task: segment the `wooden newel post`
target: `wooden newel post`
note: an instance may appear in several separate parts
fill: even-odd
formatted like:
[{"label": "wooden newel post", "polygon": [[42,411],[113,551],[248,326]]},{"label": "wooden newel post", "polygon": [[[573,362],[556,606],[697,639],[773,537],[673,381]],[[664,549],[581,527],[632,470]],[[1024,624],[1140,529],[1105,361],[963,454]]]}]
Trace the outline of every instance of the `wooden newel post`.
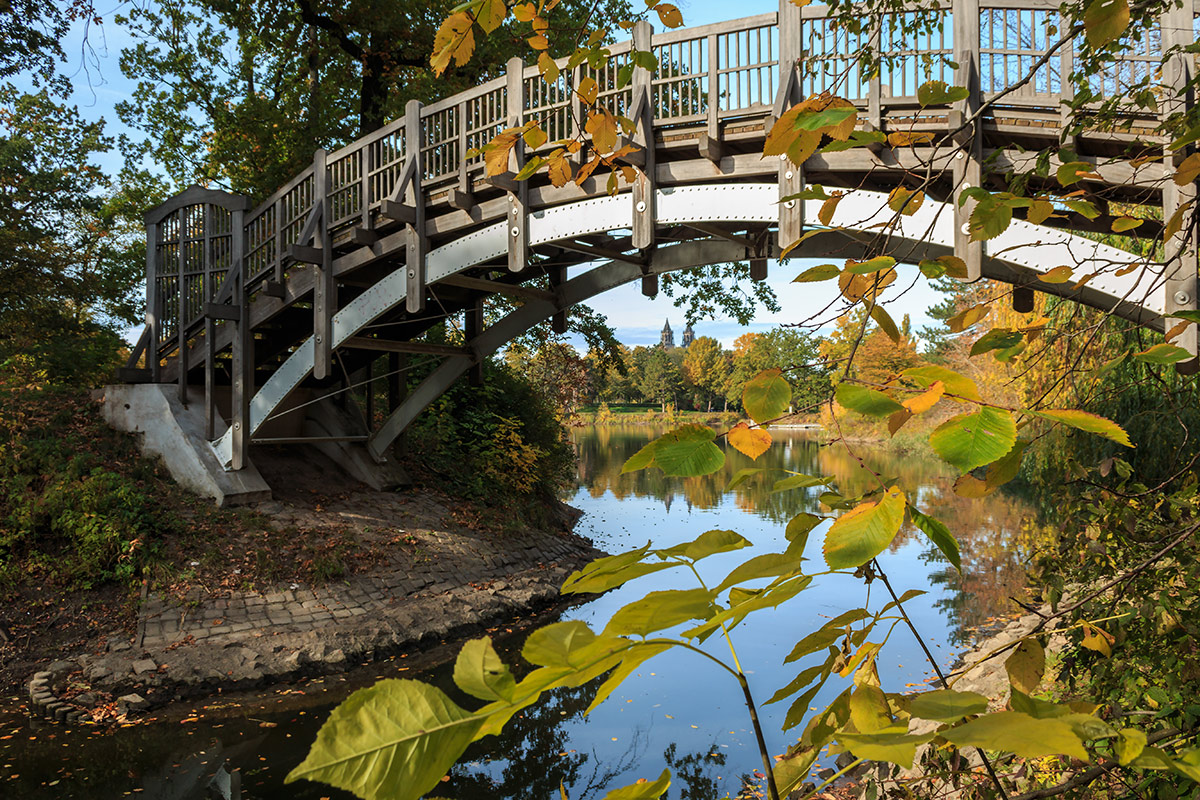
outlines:
[{"label": "wooden newel post", "polygon": [[[507,191],[509,204],[508,225],[508,268],[510,272],[518,273],[524,270],[528,262],[528,181],[521,181]],[[524,63],[518,56],[507,61],[506,107],[508,128],[515,128],[524,124]],[[510,152],[509,170],[515,176],[525,165],[524,139],[520,138]]]},{"label": "wooden newel post", "polygon": [[[1164,328],[1171,329],[1178,318],[1171,318],[1171,312],[1197,309],[1198,267],[1196,211],[1192,209],[1184,212],[1184,223],[1179,232],[1164,244],[1165,277]],[[1168,95],[1162,109],[1164,117],[1188,109],[1196,101],[1190,85],[1194,77],[1194,63],[1192,54],[1178,50],[1168,56],[1163,66],[1163,76]],[[1162,46],[1164,54],[1193,43],[1193,12],[1191,2],[1181,8],[1171,7],[1161,16]],[[1197,187],[1195,181],[1179,187],[1172,179],[1166,179],[1163,186],[1163,220],[1169,220],[1184,204],[1197,200]],[[1172,342],[1192,353],[1193,358],[1176,364],[1177,371],[1184,374],[1193,374],[1200,370],[1200,363],[1197,359],[1199,331],[1197,325],[1190,325]],[[1189,146],[1167,151],[1165,163],[1172,172],[1194,149]]]},{"label": "wooden newel post", "polygon": [[410,216],[407,225],[406,272],[406,311],[411,314],[423,312],[425,305],[425,263],[428,246],[425,233],[425,212],[422,181],[423,177],[422,148],[421,101],[411,100],[406,104],[405,121],[405,149],[406,161],[400,188],[403,192],[403,204],[408,207]]},{"label": "wooden newel post", "polygon": [[248,462],[248,448],[250,437],[250,425],[249,404],[254,391],[254,357],[249,304],[245,276],[245,241],[244,214],[243,210],[236,210],[232,212],[231,249],[231,259],[234,283],[232,291],[232,303],[238,310],[233,326],[231,378],[231,470],[241,470]]},{"label": "wooden newel post", "polygon": [[952,0],[954,57],[958,65],[955,74],[955,83],[969,90],[967,98],[954,104],[948,116],[948,123],[958,149],[954,155],[952,200],[955,216],[954,254],[966,261],[968,281],[979,280],[982,269],[983,243],[970,240],[969,221],[976,201],[970,200],[960,206],[958,199],[964,189],[980,186],[982,181],[982,137],[978,121],[967,123],[979,110],[981,101],[980,82],[980,15],[979,0]]},{"label": "wooden newel post", "polygon": [[328,182],[327,155],[325,149],[318,149],[315,154],[313,167],[314,173],[313,196],[314,210],[319,216],[314,237],[318,243],[320,251],[320,261],[312,265],[315,271],[313,309],[314,354],[313,359],[313,377],[320,381],[332,374],[332,319],[337,304],[336,287],[333,275],[332,246],[329,228],[330,217],[328,199]]},{"label": "wooden newel post", "polygon": [[[641,149],[640,157],[643,162],[632,185],[633,216],[632,245],[643,252],[654,246],[655,207],[656,202],[655,171],[654,107],[652,89],[653,73],[639,65],[635,65],[632,76],[631,112],[633,120],[637,126],[633,135],[633,144]],[[635,25],[632,32],[632,46],[636,51],[653,53],[652,43],[653,29],[649,22],[642,20]]]},{"label": "wooden newel post", "polygon": [[146,297],[145,320],[149,334],[145,355],[145,363],[151,374],[151,382],[158,383],[161,379],[161,371],[159,355],[159,348],[161,333],[160,325],[161,309],[157,278],[159,269],[158,256],[159,222],[151,222],[146,225]]},{"label": "wooden newel post", "polygon": [[[803,100],[801,73],[801,60],[803,56],[802,27],[802,10],[788,0],[780,0],[778,16],[779,40],[779,90],[773,106],[773,120],[777,120],[792,106]],[[783,249],[801,237],[804,226],[804,201],[792,199],[779,203],[779,224],[778,245]],[[783,198],[804,191],[803,167],[794,164],[781,153],[778,169],[779,198]]]}]

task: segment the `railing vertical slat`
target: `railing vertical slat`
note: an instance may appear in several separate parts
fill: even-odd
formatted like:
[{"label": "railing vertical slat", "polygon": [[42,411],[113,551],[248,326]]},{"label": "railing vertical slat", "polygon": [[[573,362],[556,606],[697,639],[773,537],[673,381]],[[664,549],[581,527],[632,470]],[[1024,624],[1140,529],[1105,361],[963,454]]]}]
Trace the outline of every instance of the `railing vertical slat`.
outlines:
[{"label": "railing vertical slat", "polygon": [[955,215],[954,246],[955,254],[966,262],[968,281],[977,280],[981,275],[983,250],[982,242],[970,240],[969,220],[975,204],[971,199],[960,205],[957,201],[959,195],[965,188],[980,186],[982,171],[982,134],[977,121],[967,125],[967,121],[978,111],[980,103],[979,64],[980,21],[978,0],[954,0],[952,5],[953,21],[953,42],[958,66],[955,83],[968,89],[968,98],[955,104],[948,121],[951,129],[959,129],[957,142],[960,148],[955,155],[953,171],[954,187],[952,194]]},{"label": "railing vertical slat", "polygon": [[151,371],[151,381],[155,383],[160,382],[161,370],[159,357],[160,339],[160,323],[161,305],[158,287],[158,243],[160,222],[152,222],[146,226],[147,247],[146,254],[146,275],[147,287],[145,319],[149,335],[145,356],[146,366]]},{"label": "railing vertical slat", "polygon": [[313,208],[320,216],[315,236],[319,242],[322,262],[311,266],[315,270],[313,306],[313,377],[320,381],[332,373],[332,318],[336,304],[336,291],[332,273],[332,259],[330,229],[331,210],[328,194],[329,187],[326,150],[318,149],[314,154],[312,198]]},{"label": "railing vertical slat", "polygon": [[178,398],[186,408],[187,402],[187,393],[188,363],[186,345],[186,307],[187,303],[186,282],[186,224],[188,206],[178,209],[177,241],[178,245],[177,262],[177,312],[176,327],[177,349],[177,372]]}]

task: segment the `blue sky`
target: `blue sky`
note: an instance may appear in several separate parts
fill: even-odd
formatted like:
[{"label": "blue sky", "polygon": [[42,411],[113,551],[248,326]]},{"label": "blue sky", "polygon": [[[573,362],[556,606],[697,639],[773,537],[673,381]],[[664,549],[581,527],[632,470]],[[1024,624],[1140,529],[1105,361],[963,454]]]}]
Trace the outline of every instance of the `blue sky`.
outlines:
[{"label": "blue sky", "polygon": [[[72,99],[87,118],[105,118],[110,135],[129,131],[118,121],[114,104],[129,97],[134,84],[121,74],[118,61],[122,48],[133,44],[120,27],[111,23],[114,15],[128,9],[129,3],[115,0],[107,4],[100,0],[98,10],[108,24],[90,27],[85,51],[83,27],[77,25],[63,45],[69,59],[63,71],[71,76],[75,90]],[[715,337],[727,347],[746,330],[763,331],[778,325],[802,321],[817,313],[837,296],[833,283],[795,284],[790,280],[817,261],[800,257],[782,265],[771,261],[768,282],[777,294],[782,310],[775,314],[762,309],[751,324],[744,328],[731,319],[702,320],[695,325],[696,334]],[[682,310],[674,306],[672,300],[662,295],[653,300],[643,297],[636,283],[610,291],[594,300],[592,306],[607,317],[622,342],[632,345],[657,343],[664,320],[669,319],[678,336],[685,326]],[[749,16],[777,9],[778,3],[771,0],[744,0],[731,9],[731,3],[714,0],[675,0],[688,26],[709,24],[738,16]],[[898,321],[905,314],[910,314],[914,330],[932,323],[925,310],[941,299],[923,280],[889,305],[889,310]],[[120,156],[115,151],[97,160],[104,169],[114,172],[121,166]]]}]

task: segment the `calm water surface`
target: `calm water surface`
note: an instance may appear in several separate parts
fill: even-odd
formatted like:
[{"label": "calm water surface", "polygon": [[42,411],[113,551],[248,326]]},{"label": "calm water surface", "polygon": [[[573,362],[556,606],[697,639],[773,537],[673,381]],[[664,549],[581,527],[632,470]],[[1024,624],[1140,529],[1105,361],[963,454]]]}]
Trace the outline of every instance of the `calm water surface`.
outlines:
[{"label": "calm water surface", "polygon": [[[554,692],[512,722],[503,735],[476,743],[435,794],[448,798],[557,798],[561,780],[573,800],[602,797],[606,791],[642,777],[653,779],[667,766],[676,776],[668,798],[690,800],[737,796],[745,777],[761,767],[737,684],[722,670],[696,654],[680,651],[653,658],[590,716],[583,717],[596,685]],[[0,711],[0,798],[111,798],[129,796],[176,800],[203,798],[212,771],[223,762],[240,770],[245,798],[338,798],[350,796],[317,784],[282,785],[284,775],[301,760],[328,711],[354,689],[381,677],[417,677],[436,683],[465,704],[450,680],[448,667],[422,665],[416,657],[365,668],[356,673],[248,696],[217,698],[149,724],[101,734],[50,726]],[[829,476],[845,496],[869,490],[873,480],[843,448],[821,448],[803,431],[775,431],[776,446],[756,463],[730,449],[724,473],[700,478],[669,479],[656,470],[620,475],[621,463],[662,430],[641,426],[575,429],[580,464],[578,489],[571,503],[585,512],[578,530],[612,553],[652,542],[663,547],[687,541],[714,527],[737,530],[755,546],[700,562],[703,578],[717,583],[737,564],[758,553],[784,550],[783,526],[795,513],[817,510],[816,489],[770,494],[770,485],[782,472],[761,475],[731,492],[725,489],[734,471],[750,465]],[[1021,590],[1021,527],[1031,512],[1017,500],[1002,495],[969,502],[950,492],[951,478],[929,459],[890,456],[865,447],[858,453],[872,469],[892,479],[959,536],[964,570],[961,577],[921,535],[906,530],[879,560],[898,591],[915,587],[929,592],[906,606],[943,665],[975,626],[1010,610],[1007,597]],[[887,602],[881,585],[869,596],[860,581],[828,575],[781,608],[757,613],[734,631],[734,642],[760,704],[807,665],[781,663],[795,641],[845,609]],[[650,590],[696,586],[690,572],[672,570],[645,577],[562,615],[602,628],[614,610]],[[879,660],[886,691],[925,681],[931,673],[912,637],[898,627]],[[788,704],[759,707],[770,747],[780,753],[800,734],[780,732]],[[524,634],[496,630],[497,647],[513,661]],[[812,535],[807,552],[814,572],[823,570],[818,532]],[[833,680],[812,705],[823,707],[844,687]],[[705,646],[728,661],[727,645],[715,637]],[[423,660],[449,660],[454,652],[449,646]]]}]

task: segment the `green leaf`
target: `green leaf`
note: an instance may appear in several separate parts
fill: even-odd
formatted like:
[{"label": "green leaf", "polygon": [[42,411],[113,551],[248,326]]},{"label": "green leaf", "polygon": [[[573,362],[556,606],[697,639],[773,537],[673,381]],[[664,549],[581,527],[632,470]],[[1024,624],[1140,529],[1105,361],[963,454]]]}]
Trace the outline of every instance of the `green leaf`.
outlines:
[{"label": "green leaf", "polygon": [[904,408],[902,404],[880,391],[844,381],[838,385],[835,391],[835,398],[839,405],[850,410],[869,416],[878,417],[888,416]]},{"label": "green leaf", "polygon": [[644,782],[636,783],[610,791],[604,796],[604,800],[653,800],[662,796],[671,784],[669,769],[664,769],[659,778],[653,782]]},{"label": "green leaf", "polygon": [[748,415],[757,423],[762,424],[782,415],[788,407],[791,400],[791,386],[782,376],[782,371],[776,368],[761,372],[745,384],[742,398],[744,407]]},{"label": "green leaf", "polygon": [[856,729],[863,733],[875,733],[890,726],[891,719],[886,698],[879,687],[867,684],[857,686],[850,698],[850,708],[851,718]]},{"label": "green leaf", "polygon": [[868,733],[852,733],[840,732],[834,735],[839,744],[858,758],[897,764],[907,769],[911,769],[917,747],[932,740],[936,734],[909,735],[905,727],[895,726]]},{"label": "green leaf", "polygon": [[786,553],[768,553],[754,557],[734,568],[714,591],[719,593],[730,587],[747,581],[769,577],[775,577],[799,573],[802,568],[802,561],[799,556]]},{"label": "green leaf", "polygon": [[769,705],[791,696],[803,688],[807,687],[823,673],[827,676],[831,673],[832,660],[827,660],[826,664],[818,664],[804,670],[785,686],[780,689],[769,699],[763,705]]},{"label": "green leaf", "polygon": [[959,548],[955,538],[946,525],[938,520],[919,511],[915,506],[909,505],[908,509],[910,518],[914,525],[928,537],[954,567],[961,571],[961,562]]},{"label": "green leaf", "polygon": [[797,474],[777,481],[772,485],[771,494],[799,488],[808,488],[821,485],[827,485],[832,481],[832,477],[818,477],[800,474]]},{"label": "green leaf", "polygon": [[930,80],[918,87],[917,94],[918,101],[921,106],[940,105],[948,104],[966,99],[970,93],[966,87],[948,86],[945,82],[938,80]]},{"label": "green leaf", "polygon": [[841,269],[833,264],[823,264],[809,268],[796,277],[792,282],[816,282],[828,280],[838,277],[841,273]]},{"label": "green leaf", "polygon": [[1027,695],[1031,695],[1040,683],[1045,670],[1045,652],[1040,642],[1032,638],[1027,638],[1021,642],[1005,662],[1005,667],[1012,687]]},{"label": "green leaf", "polygon": [[946,394],[959,401],[967,400],[979,402],[981,397],[974,381],[958,373],[943,367],[931,365],[904,370],[901,375],[911,380],[923,388],[927,388],[937,381],[941,381],[944,385]]},{"label": "green leaf", "polygon": [[587,624],[578,620],[570,620],[551,624],[534,630],[528,637],[522,650],[522,657],[531,664],[550,667],[575,667],[572,655],[595,642],[597,637]]},{"label": "green leaf", "polygon": [[1062,204],[1090,220],[1095,219],[1100,216],[1100,212],[1092,202],[1084,200],[1064,200]]},{"label": "green leaf", "polygon": [[977,412],[955,416],[943,423],[929,437],[930,444],[940,457],[964,473],[997,460],[1010,451],[1016,440],[1016,425],[1010,412],[983,406]]},{"label": "green leaf", "polygon": [[913,716],[923,719],[944,722],[955,722],[966,716],[986,713],[988,708],[988,697],[972,692],[960,692],[946,689],[927,692],[914,696],[909,703],[909,711]]},{"label": "green leaf", "polygon": [[725,454],[714,442],[715,430],[702,425],[685,425],[660,437],[654,444],[654,465],[660,468],[666,476],[690,477],[710,474],[720,469],[725,464]]},{"label": "green leaf", "polygon": [[641,560],[650,552],[650,543],[643,547],[617,555],[598,558],[568,576],[561,589],[562,593],[601,593],[621,585],[637,577],[678,566],[676,562],[645,563]]},{"label": "green leaf", "polygon": [[645,637],[654,632],[669,628],[694,619],[707,619],[713,615],[712,596],[708,590],[698,588],[687,590],[668,590],[652,592],[618,610],[612,617],[604,630],[604,634],[610,636],[622,636],[633,635]]},{"label": "green leaf", "polygon": [[1051,409],[1030,412],[1037,416],[1062,423],[1080,430],[1102,436],[1127,447],[1134,447],[1127,432],[1115,423],[1103,417],[1085,411],[1072,409]]},{"label": "green leaf", "polygon": [[1134,359],[1155,365],[1168,365],[1187,360],[1193,358],[1192,354],[1184,348],[1165,343],[1161,343],[1134,355]]},{"label": "green leaf", "polygon": [[512,701],[515,682],[509,669],[495,652],[490,637],[469,640],[461,650],[455,664],[453,677],[457,686],[468,694],[486,701]]},{"label": "green leaf", "polygon": [[1085,37],[1091,46],[1099,48],[1117,39],[1124,33],[1130,22],[1130,10],[1127,0],[1092,0],[1086,7],[1084,14]]},{"label": "green leaf", "polygon": [[731,479],[727,487],[727,491],[734,489],[746,482],[750,477],[766,471],[766,468],[744,468],[737,471]]},{"label": "green leaf", "polygon": [[651,658],[672,648],[673,644],[665,643],[638,643],[624,653],[619,664],[609,673],[597,691],[595,696],[585,711],[585,716],[599,706],[635,670]]},{"label": "green leaf", "polygon": [[705,637],[727,622],[729,628],[736,626],[747,614],[760,609],[774,607],[790,599],[808,587],[812,581],[812,577],[804,575],[789,579],[765,590],[740,590],[736,587],[729,593],[730,607],[719,612],[699,626],[683,631],[682,636],[689,638]]},{"label": "green leaf", "polygon": [[1072,161],[1060,165],[1056,172],[1056,176],[1059,183],[1064,187],[1072,185],[1087,177],[1095,177],[1094,165],[1086,162]]},{"label": "green leaf", "polygon": [[647,468],[653,464],[654,460],[654,451],[657,444],[657,440],[648,443],[640,449],[624,463],[621,472],[622,474]]},{"label": "green leaf", "polygon": [[1057,719],[1037,719],[1026,714],[1010,711],[1004,711],[977,718],[964,724],[940,732],[944,738],[960,747],[973,746],[991,750],[1010,752],[1025,758],[1037,758],[1049,755],[1062,754],[1085,760],[1089,758],[1082,742],[1069,724]]},{"label": "green leaf", "polygon": [[789,543],[788,552],[793,552],[798,555],[802,554],[806,546],[809,534],[815,526],[823,522],[826,518],[805,512],[801,512],[792,518],[788,523],[785,529],[785,537]]},{"label": "green leaf", "polygon": [[716,529],[705,532],[692,541],[656,551],[661,556],[665,558],[675,556],[682,557],[693,561],[697,561],[711,555],[735,550],[750,546],[750,542],[739,534],[731,530]]},{"label": "green leaf", "polygon": [[1131,727],[1118,731],[1118,738],[1114,744],[1115,752],[1121,765],[1127,765],[1137,758],[1143,751],[1147,744],[1147,735],[1142,731]]},{"label": "green leaf", "polygon": [[993,328],[978,339],[973,345],[970,351],[971,357],[994,350],[1011,348],[1022,342],[1025,336],[1022,332],[1004,328]]},{"label": "green leaf", "polygon": [[994,238],[1004,232],[1011,223],[1013,214],[1012,207],[1003,201],[993,197],[978,200],[976,207],[971,213],[968,224],[971,241],[986,241]]},{"label": "green leaf", "polygon": [[874,273],[893,268],[896,263],[896,259],[889,256],[880,256],[866,261],[860,262],[851,261],[846,264],[846,272],[858,275],[865,275]]},{"label": "green leaf", "polygon": [[786,754],[775,763],[772,769],[772,774],[777,788],[781,797],[789,797],[795,789],[808,779],[810,770],[816,761],[820,751],[820,747],[801,747]]},{"label": "green leaf", "polygon": [[383,680],[350,696],[328,716],[305,760],[287,775],[285,784],[301,779],[316,780],[348,791],[366,800],[415,800],[434,788],[467,747],[486,718],[465,711],[434,686],[411,680]]},{"label": "green leaf", "polygon": [[883,144],[887,142],[887,135],[880,131],[864,131],[854,130],[846,141],[833,141],[821,148],[822,153],[840,152],[856,148],[869,146],[875,144]]},{"label": "green leaf", "polygon": [[819,111],[805,111],[797,116],[793,126],[794,130],[816,131],[836,126],[853,116],[857,116],[857,109],[852,107],[848,108],[844,107],[837,108],[832,107]]},{"label": "green leaf", "polygon": [[883,551],[893,540],[903,521],[906,503],[904,494],[894,485],[884,495],[880,501],[864,503],[836,519],[826,535],[824,546],[825,559],[831,570],[854,568],[866,563]]}]

